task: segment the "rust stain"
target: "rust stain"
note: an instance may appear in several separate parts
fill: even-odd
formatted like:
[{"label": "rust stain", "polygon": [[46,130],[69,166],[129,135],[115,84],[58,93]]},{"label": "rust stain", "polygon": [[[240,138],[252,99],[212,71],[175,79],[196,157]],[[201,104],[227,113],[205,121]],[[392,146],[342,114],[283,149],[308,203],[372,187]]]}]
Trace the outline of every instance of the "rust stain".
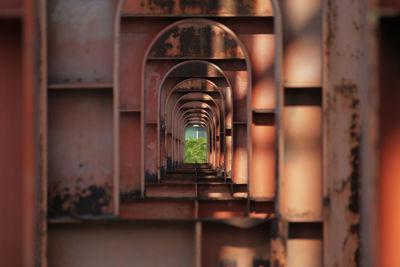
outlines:
[{"label": "rust stain", "polygon": [[157,174],[155,173],[150,173],[149,171],[145,171],[145,182],[148,183],[153,183],[158,181]]},{"label": "rust stain", "polygon": [[[148,5],[148,9],[151,11],[153,11],[157,9],[161,10],[164,12],[168,13],[172,13],[174,9],[175,5],[175,1],[173,0],[147,0]],[[144,5],[141,4],[142,8]]]},{"label": "rust stain", "polygon": [[[350,160],[352,167],[352,172],[350,176],[351,190],[351,194],[349,202],[349,207],[348,207],[351,212],[355,214],[359,214],[360,209],[359,198],[359,188],[360,184],[359,180],[360,176],[360,155],[359,157],[360,149],[360,134],[359,127],[360,129],[359,121],[359,117],[358,112],[354,111],[351,122],[350,129],[350,141],[352,145],[351,149],[351,153]],[[352,109],[358,109],[359,104],[359,100],[354,100],[352,104]]]},{"label": "rust stain", "polygon": [[[350,160],[352,168],[352,172],[350,176],[350,187],[351,193],[349,199],[349,203],[348,207],[349,211],[355,215],[359,215],[360,211],[360,194],[359,192],[360,184],[360,135],[359,114],[358,116],[359,108],[359,99],[354,99],[351,105],[351,109],[353,110],[352,118],[350,128],[350,142],[352,143]],[[360,231],[359,222],[358,222],[351,225],[350,233],[356,236],[358,245],[356,250],[354,253],[354,259],[356,266],[360,266]]]},{"label": "rust stain", "polygon": [[[336,3],[334,0],[328,0],[327,3],[326,18],[327,26],[326,30],[327,32],[325,36],[325,46],[326,48],[324,49],[325,53],[326,56],[329,57],[336,35],[335,33],[338,31],[337,28],[338,13]],[[329,64],[329,60],[327,63]]]},{"label": "rust stain", "polygon": [[[360,144],[361,140],[360,133],[360,119],[359,115],[360,111],[359,90],[357,85],[351,81],[347,80],[342,80],[341,84],[337,85],[335,88],[336,95],[342,97],[348,106],[346,107],[351,115],[348,131],[348,139],[350,151],[349,156],[349,160],[351,171],[349,175],[342,183],[340,190],[336,190],[337,193],[342,193],[346,190],[349,190],[348,195],[348,204],[347,209],[349,212],[351,223],[346,237],[343,241],[343,247],[342,249],[347,251],[349,249],[354,250],[352,261],[355,266],[360,266],[360,233],[359,224],[360,202],[360,194],[359,190],[360,186]],[[350,245],[355,243],[358,245],[354,246]]]},{"label": "rust stain", "polygon": [[123,199],[127,199],[125,200],[132,199],[136,199],[141,198],[141,190],[133,190],[128,192],[122,193],[120,194],[120,198]]},{"label": "rust stain", "polygon": [[106,183],[102,186],[96,185],[92,185],[83,188],[78,185],[74,187],[64,187],[62,188],[57,185],[52,186],[49,190],[49,201],[48,216],[50,217],[65,216],[78,217],[82,215],[104,215],[110,212],[111,208],[112,194],[112,185]]},{"label": "rust stain", "polygon": [[262,1],[258,2],[251,0],[232,0],[228,1],[212,0],[149,0],[140,2],[140,9],[141,13],[147,13],[169,15],[177,14],[194,15],[217,15],[221,14],[242,15],[268,15],[272,12],[270,3],[267,1]]},{"label": "rust stain", "polygon": [[205,23],[194,22],[172,27],[166,31],[154,44],[150,52],[150,57],[188,57],[211,58],[244,58],[244,53],[234,38],[229,33],[218,27],[205,24]]}]

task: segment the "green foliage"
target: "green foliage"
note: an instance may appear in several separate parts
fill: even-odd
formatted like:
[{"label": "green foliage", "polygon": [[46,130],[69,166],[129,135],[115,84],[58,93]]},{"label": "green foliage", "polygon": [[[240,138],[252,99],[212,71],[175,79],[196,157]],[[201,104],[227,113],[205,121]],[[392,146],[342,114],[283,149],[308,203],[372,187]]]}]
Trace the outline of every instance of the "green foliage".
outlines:
[{"label": "green foliage", "polygon": [[185,162],[188,163],[206,163],[207,161],[207,142],[206,138],[201,138],[195,139],[189,137],[189,138],[185,139],[186,144],[185,145]]}]

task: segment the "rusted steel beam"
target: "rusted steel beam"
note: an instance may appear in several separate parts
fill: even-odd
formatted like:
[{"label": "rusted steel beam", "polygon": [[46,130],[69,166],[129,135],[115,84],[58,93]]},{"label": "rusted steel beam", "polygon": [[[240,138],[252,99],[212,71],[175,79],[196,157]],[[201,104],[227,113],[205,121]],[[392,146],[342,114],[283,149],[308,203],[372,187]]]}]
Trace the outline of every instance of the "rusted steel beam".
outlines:
[{"label": "rusted steel beam", "polygon": [[249,212],[246,199],[235,199],[231,197],[213,199],[213,197],[201,198],[198,202],[198,215],[195,214],[195,199],[173,199],[173,197],[152,197],[154,198],[142,199],[138,198],[129,200],[124,200],[121,204],[121,219],[133,219],[137,220],[142,219],[156,219],[160,220],[173,219],[192,219],[196,218],[205,219],[220,219],[239,218],[250,217],[264,219],[274,217],[274,203],[270,201],[266,202],[253,202]]},{"label": "rusted steel beam", "polygon": [[156,1],[129,0],[125,2],[123,9],[123,15],[128,16],[136,15],[155,16],[176,16],[180,17],[193,16],[266,16],[272,16],[272,6],[270,1],[260,1],[262,0],[250,1],[247,0],[243,1],[237,0],[221,1],[223,0],[197,2],[193,1],[180,1],[174,0],[161,2]]},{"label": "rusted steel beam", "polygon": [[244,217],[248,214],[247,207],[247,200],[215,200],[213,201],[199,201],[199,215],[198,213],[199,218],[210,218],[223,219],[240,217]]},{"label": "rusted steel beam", "polygon": [[359,234],[360,216],[360,133],[361,129],[360,114],[360,87],[363,78],[361,74],[363,31],[365,25],[361,24],[362,18],[361,12],[362,8],[362,1],[356,2],[351,2],[339,0],[329,0],[324,2],[323,11],[324,41],[323,45],[324,59],[324,73],[323,108],[324,120],[323,131],[324,153],[323,157],[324,185],[324,264],[328,266],[360,266],[360,238]]},{"label": "rusted steel beam", "polygon": [[197,196],[196,191],[196,184],[163,184],[156,183],[152,184],[146,184],[146,191],[145,196],[148,197],[174,197],[178,198],[195,197]]},{"label": "rusted steel beam", "polygon": [[231,197],[232,195],[231,185],[229,184],[224,183],[222,184],[199,184],[197,185],[198,189],[198,194],[199,198],[218,198]]},{"label": "rusted steel beam", "polygon": [[120,219],[195,219],[195,206],[194,201],[186,200],[170,200],[166,199],[158,200],[135,200],[137,199],[127,202],[125,201],[121,203]]}]

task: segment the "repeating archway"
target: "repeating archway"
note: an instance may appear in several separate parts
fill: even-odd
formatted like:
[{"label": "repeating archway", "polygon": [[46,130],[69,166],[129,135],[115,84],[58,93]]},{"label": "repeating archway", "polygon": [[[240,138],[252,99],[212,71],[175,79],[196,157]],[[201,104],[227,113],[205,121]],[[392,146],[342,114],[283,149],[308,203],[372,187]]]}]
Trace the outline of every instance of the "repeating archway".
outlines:
[{"label": "repeating archway", "polygon": [[[161,70],[165,74],[175,65],[184,64],[191,60],[205,61],[212,64],[219,66],[217,61],[221,59],[225,56],[245,56],[242,58],[246,63],[247,69],[250,70],[250,65],[244,49],[242,54],[235,52],[235,49],[230,49],[229,52],[225,53],[216,47],[215,60],[210,60],[206,58],[189,56],[185,57],[185,53],[175,53],[179,47],[170,42],[177,39],[178,33],[182,33],[183,27],[179,27],[182,21],[178,21],[165,28],[154,39],[148,49],[142,65],[142,78],[145,74],[148,60],[163,62],[165,69]],[[156,140],[161,138],[153,137],[160,134],[158,127],[162,127],[159,121],[157,112],[152,113],[152,110],[148,115],[146,107],[150,104],[154,105],[155,101],[149,101],[154,99],[147,97],[145,87],[146,80],[142,79],[142,93],[139,117],[142,124],[140,131],[143,133],[140,136],[142,140],[141,153],[140,159],[142,163],[141,173],[141,190],[143,196],[145,187],[144,183],[146,175],[146,162],[149,159],[144,156],[147,154],[147,145],[153,146],[156,150],[151,152],[160,155],[157,151],[157,142],[146,143],[146,138]],[[283,105],[283,94],[281,72],[282,74],[282,30],[280,10],[277,0],[271,0],[273,10],[274,18],[275,45],[275,72],[274,70],[275,81],[277,114],[276,121],[276,130],[279,131],[282,126],[280,122],[282,114],[280,111]],[[116,9],[115,24],[115,55],[114,59],[115,64],[114,73],[114,98],[115,108],[114,125],[117,130],[120,124],[119,104],[119,85],[120,53],[119,48],[121,28],[121,14],[125,0],[120,0]],[[234,99],[231,105],[236,107],[232,114],[235,112],[245,114],[239,122],[232,118],[233,124],[231,127],[226,127],[226,138],[233,138],[237,133],[232,126],[242,127],[244,121],[251,122],[253,113],[250,108],[249,103],[243,107],[237,106]],[[245,124],[246,134],[245,132],[246,140],[242,150],[248,150],[249,154],[246,158],[246,174],[242,180],[237,182],[248,181],[251,177],[251,170],[250,166],[251,158],[251,127]],[[227,37],[226,40],[238,40],[238,38],[229,38],[235,36],[232,32],[224,26],[212,21],[197,18],[185,20],[185,23],[189,23],[194,22],[207,24],[207,21],[219,28],[219,32],[218,36]],[[277,133],[277,152],[276,163],[278,173],[277,178],[282,176],[283,153],[281,153],[283,148],[282,136]],[[114,136],[116,153],[115,162],[116,170],[115,175],[117,180],[119,176],[119,135]],[[164,75],[157,77],[153,77],[152,81],[157,80],[158,86],[161,79],[164,82]],[[165,57],[158,51],[164,51],[171,59],[168,63]],[[163,44],[167,44],[167,50],[159,50],[156,48]],[[169,35],[164,35],[164,37],[168,36],[173,38],[158,38],[168,31]],[[150,124],[156,126],[146,130],[146,124]],[[157,165],[160,160],[155,160],[155,165],[153,169],[157,171]],[[250,71],[247,74],[248,79],[245,83],[250,83]],[[204,39],[196,39],[199,44],[204,43]],[[189,53],[193,52],[189,47],[183,51]],[[209,53],[213,50],[200,50],[205,53]],[[251,90],[246,90],[248,99]],[[186,69],[187,74],[191,72],[190,68]],[[214,36],[206,33],[207,38]],[[185,75],[184,70],[179,75]],[[227,166],[230,160],[225,160]],[[185,32],[189,34],[188,27]],[[155,43],[155,49],[151,49]],[[165,81],[167,85],[170,81]],[[243,169],[239,171],[243,174]],[[278,185],[281,179],[278,179]],[[229,76],[225,72],[224,75]],[[239,134],[243,136],[243,132]],[[236,82],[232,81],[233,85]],[[220,44],[225,42],[218,42]],[[178,75],[174,77],[179,78]],[[237,154],[232,157],[235,158]],[[233,169],[236,167],[232,165]],[[228,109],[225,110],[229,113]]]},{"label": "repeating archway", "polygon": [[[171,113],[171,109],[168,105],[177,100],[177,98],[188,93],[199,92],[210,95],[217,102],[221,102],[220,106],[222,111],[220,115],[220,119],[223,129],[220,136],[225,135],[225,129],[232,129],[232,114],[233,110],[232,95],[232,89],[229,80],[221,69],[216,65],[210,62],[203,60],[186,60],[172,67],[165,76],[161,85],[160,102],[159,100],[160,109],[159,120],[161,125],[163,125],[167,113]],[[221,154],[220,162],[224,162],[223,167],[226,174],[231,173],[232,159],[232,138],[223,136],[223,141],[226,143],[220,147],[225,152]],[[168,77],[175,77],[186,78],[173,87],[167,88],[164,91],[164,84]],[[159,145],[162,150],[164,145]],[[163,164],[161,159],[160,165]],[[163,154],[161,150],[160,154]],[[230,145],[225,145],[227,143]]]},{"label": "repeating archway", "polygon": [[[172,24],[165,28],[154,38],[147,51],[144,64],[143,83],[144,108],[143,125],[146,133],[144,140],[145,147],[143,157],[148,158],[145,154],[154,153],[154,149],[147,149],[158,145],[157,154],[158,167],[152,162],[144,162],[145,175],[153,178],[157,172],[158,179],[165,174],[165,170],[183,163],[182,146],[185,140],[181,140],[185,125],[178,124],[180,133],[170,132],[171,120],[178,118],[185,121],[187,113],[177,117],[175,113],[171,113],[171,105],[178,104],[177,98],[190,92],[203,92],[203,98],[207,94],[209,98],[221,103],[223,107],[218,106],[218,112],[211,115],[218,118],[217,123],[214,127],[209,127],[213,132],[209,134],[210,166],[220,171],[227,176],[231,176],[233,163],[229,162],[234,158],[230,153],[235,145],[232,136],[232,128],[234,117],[233,106],[238,94],[231,84],[232,77],[228,77],[218,66],[210,61],[237,60],[243,60],[246,64],[246,88],[240,88],[247,93],[251,87],[251,72],[246,50],[234,33],[225,26],[214,21],[203,19],[186,19]],[[247,166],[242,166],[237,176],[241,177],[242,181],[247,182]],[[158,115],[145,107],[154,102],[158,97]],[[153,66],[153,62],[163,62],[162,70],[157,70],[161,75],[154,78],[155,69],[160,67]],[[146,134],[155,130],[153,121],[157,121],[157,142],[154,141],[154,134]],[[241,99],[242,104],[248,102],[249,98],[246,94],[245,100]],[[200,117],[200,113],[190,113],[192,117]],[[241,162],[236,165],[243,164],[243,155],[239,157]],[[247,149],[242,149],[241,153],[247,153]],[[204,123],[209,123],[213,120],[205,120]],[[161,82],[153,79],[160,79],[162,75]],[[177,60],[182,62],[174,64]]]},{"label": "repeating archway", "polygon": [[[221,95],[218,93],[217,97],[215,98],[204,92],[199,90],[191,92],[191,91],[183,93],[177,90],[179,95],[181,95],[180,98],[176,99],[173,110],[171,110],[169,118],[166,115],[166,120],[176,121],[174,120],[179,117],[179,110],[177,110],[177,106],[179,106],[181,102],[186,101],[194,101],[194,100],[212,104],[216,108],[212,115],[214,120],[214,116],[217,122],[216,129],[220,135],[225,132],[225,122],[224,124],[225,119],[224,115],[225,113],[224,102]],[[166,138],[167,138],[170,131],[171,123],[169,128],[167,123],[167,125],[165,134]],[[188,80],[185,80],[177,85],[177,89],[182,87]],[[206,80],[201,80],[207,83],[211,83],[210,81]],[[182,114],[186,114],[192,110],[190,109]],[[218,164],[213,166],[220,167],[219,161],[218,160]],[[213,136],[212,132],[209,137]],[[194,114],[198,114],[202,113],[200,112]],[[171,98],[168,98],[167,103],[168,105],[168,100]],[[208,139],[212,141],[214,139]],[[218,150],[218,153],[222,152]]]}]

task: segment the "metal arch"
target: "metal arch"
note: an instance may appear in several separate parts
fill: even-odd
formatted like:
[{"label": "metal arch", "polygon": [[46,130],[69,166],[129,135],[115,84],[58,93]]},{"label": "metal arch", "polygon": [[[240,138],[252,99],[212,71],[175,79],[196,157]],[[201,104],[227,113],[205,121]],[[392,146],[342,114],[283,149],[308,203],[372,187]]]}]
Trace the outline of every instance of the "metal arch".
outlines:
[{"label": "metal arch", "polygon": [[[145,72],[145,68],[149,53],[152,48],[157,40],[167,31],[173,27],[178,25],[182,23],[193,22],[202,22],[209,25],[219,27],[230,35],[240,48],[243,52],[246,63],[247,77],[247,89],[251,88],[251,68],[250,59],[245,47],[236,34],[223,24],[206,19],[184,19],[171,24],[162,30],[155,36],[150,44],[147,48],[143,61],[142,70],[142,107],[145,111],[145,103],[146,89],[144,76]],[[248,105],[247,110],[247,115],[251,116],[249,100],[251,99],[251,95],[250,90],[247,90],[247,100]],[[250,150],[249,140],[250,136],[250,126],[248,123],[247,127],[248,131],[247,130],[248,139],[247,146],[247,150]],[[145,115],[143,112],[142,117],[142,126],[144,129],[145,123]],[[157,132],[158,136],[160,132],[160,125],[158,122],[157,127],[158,127]],[[143,140],[142,144],[145,144],[145,138],[144,133],[142,136]],[[158,142],[160,148],[161,145],[159,135],[158,137]],[[145,153],[143,149],[142,154],[142,158],[144,159]],[[143,170],[143,176],[144,174],[144,160],[142,166]],[[158,157],[160,157],[161,150],[158,153]],[[160,91],[158,95],[160,102]],[[161,163],[159,158],[158,162]],[[160,118],[158,118],[159,123]],[[158,112],[158,116],[160,115]],[[248,162],[249,165],[249,159]]]},{"label": "metal arch", "polygon": [[[153,38],[151,42],[147,48],[143,61],[142,76],[142,93],[144,97],[145,86],[144,81],[144,71],[150,50],[151,50],[157,40],[165,33],[170,29],[180,24],[193,22],[196,23],[204,23],[212,26],[216,26],[220,28],[224,31],[228,33],[239,46],[244,53],[247,66],[247,71],[251,73],[250,61],[249,56],[243,44],[233,31],[232,32],[229,28],[222,24],[211,20],[205,19],[199,19],[186,19],[180,20],[169,25],[162,30]],[[161,88],[165,81],[165,80],[173,70],[172,67],[169,72],[167,72],[160,84],[160,89],[158,93],[159,99],[159,103],[161,100],[160,98]],[[232,88],[228,78],[224,75],[231,89]],[[249,89],[251,86],[251,82],[250,82],[248,87]],[[250,79],[248,80],[251,81],[251,75],[248,75]],[[180,64],[185,64],[185,61]],[[175,67],[181,66],[179,64]],[[160,107],[160,102],[159,105]]]},{"label": "metal arch", "polygon": [[[219,117],[224,118],[223,123],[225,122],[225,114],[224,105],[221,105],[221,108],[220,106],[214,98],[207,94],[206,93],[196,92],[194,93],[190,92],[184,94],[176,100],[171,113],[171,116],[174,116],[178,103],[184,100],[188,97],[198,95],[202,95],[209,99],[201,99],[201,101],[211,101],[218,107],[220,111],[218,114]],[[166,120],[168,120],[167,113],[166,111]],[[168,124],[166,121],[166,128],[168,128]]]},{"label": "metal arch", "polygon": [[[207,108],[213,111],[214,114],[214,112],[213,108],[211,108],[211,106],[204,101],[193,101],[185,103],[178,108],[179,109],[174,110],[174,114],[175,114],[174,118],[176,118],[172,121],[177,121],[176,119],[177,117],[175,116],[179,116],[179,114],[180,110],[189,106],[189,105],[193,105],[195,104],[197,105],[190,108],[192,108],[196,107],[197,108],[201,108],[201,106],[204,106],[204,108]],[[172,130],[176,129],[174,128],[175,124],[172,125]],[[218,107],[219,106],[215,106],[216,110]],[[200,107],[197,106],[200,104]],[[216,115],[212,115],[214,116]]]},{"label": "metal arch", "polygon": [[[217,114],[215,115],[217,119],[215,124],[217,124],[215,129],[217,129],[221,132],[221,125],[223,129],[225,129],[224,120],[224,115],[225,117],[223,110],[221,113],[219,110],[219,104],[212,97],[205,93],[197,92],[195,93],[189,93],[182,95],[180,99],[179,98],[175,104],[173,113],[172,118],[176,118],[177,114],[179,114],[179,110],[176,110],[177,105],[184,100],[188,100],[193,99],[191,100],[208,101],[213,101],[213,103],[217,109],[216,108]],[[217,135],[215,133],[211,135],[213,136]],[[168,133],[169,129],[167,126],[167,131]],[[200,98],[201,95],[203,99],[198,99]],[[221,118],[224,121],[220,122]],[[208,99],[204,99],[205,96]],[[223,109],[223,105],[221,105],[222,107]],[[166,144],[168,141],[167,139]]]},{"label": "metal arch", "polygon": [[[216,84],[204,78],[189,78],[184,80],[183,80],[173,87],[169,93],[166,103],[163,108],[167,109],[170,104],[171,106],[170,99],[175,94],[173,93],[178,93],[179,87],[188,82],[198,80],[210,85],[214,88],[213,92],[217,92],[221,98],[216,100],[210,95],[205,93],[209,91],[199,92],[195,93],[200,94],[206,95],[214,102],[217,107],[221,107],[222,112],[218,112],[219,119],[220,119],[224,129],[233,123],[228,121],[230,120],[226,120],[225,107],[233,111],[232,104],[226,104],[233,101],[228,97],[232,96],[231,92],[224,93]],[[166,127],[166,134],[164,146],[167,146],[163,149],[167,150],[168,144],[167,136],[170,123],[170,119],[168,119],[168,114],[171,113],[164,110],[165,115],[164,115]],[[162,156],[161,157],[163,147],[162,144],[161,135],[159,138],[159,152],[160,154],[159,159],[159,163],[161,167],[164,164]],[[185,97],[191,93],[189,92],[184,94],[179,98],[174,100],[178,103],[181,98]],[[224,146],[225,144],[224,150],[227,153],[233,153],[232,149],[228,151],[225,141]],[[159,116],[163,113],[162,108],[159,107]],[[217,70],[221,76],[225,74]],[[233,154],[229,158],[233,159]],[[231,90],[230,86],[227,90]],[[185,65],[186,64],[182,64],[181,67]],[[159,97],[161,100],[161,93]],[[175,114],[174,111],[173,109],[172,113]],[[165,153],[166,156],[169,153]],[[194,62],[199,62],[197,61],[191,61]],[[227,98],[227,101],[224,99]],[[232,119],[232,115],[230,118]],[[228,125],[224,124],[228,123]],[[209,64],[206,65],[209,66]],[[164,76],[167,77],[167,75]],[[163,88],[163,86],[160,87]]]},{"label": "metal arch", "polygon": [[[277,106],[278,112],[277,128],[277,167],[278,165],[277,173],[278,181],[276,184],[279,188],[279,181],[281,180],[283,168],[282,164],[283,160],[283,139],[279,132],[282,127],[281,123],[282,119],[283,96],[282,83],[282,42],[282,19],[280,7],[278,0],[271,0],[274,12],[275,43],[276,41],[275,50],[275,79],[277,92]],[[121,13],[124,0],[118,0],[118,2],[115,14],[114,25],[115,32],[114,47],[114,95],[115,103],[118,103],[119,87],[118,73],[119,65],[119,37],[120,31]],[[117,112],[115,112],[114,127],[119,129],[119,120]],[[142,164],[141,173],[144,178],[144,163],[143,165],[144,157],[144,152],[142,147],[142,156],[141,158]],[[115,144],[118,144],[118,135],[114,136]],[[118,145],[115,145],[116,155],[118,155]],[[118,164],[118,156],[114,156],[115,160],[114,162]],[[142,73],[146,62],[142,63]],[[248,109],[248,120],[251,114]],[[142,89],[144,88],[143,79],[142,80]],[[279,211],[279,204],[277,204],[277,211]],[[143,136],[142,133],[142,144],[144,144]],[[118,168],[115,168],[116,176]],[[248,55],[246,61],[248,66]],[[275,190],[279,195],[279,190]],[[251,71],[248,67],[248,72],[252,72]],[[247,167],[250,171],[250,166]],[[277,200],[279,196],[277,194]]]},{"label": "metal arch", "polygon": [[224,72],[220,67],[213,63],[203,60],[187,60],[182,62],[175,65],[171,68],[169,70],[164,76],[160,84],[159,99],[159,107],[161,107],[161,92],[163,88],[165,81],[170,75],[172,72],[186,65],[196,63],[200,63],[205,65],[210,66],[223,76],[228,85],[228,87],[230,91],[228,98],[230,105],[232,105],[232,109],[233,109],[232,90],[232,86],[230,81]]},{"label": "metal arch", "polygon": [[[193,64],[198,63],[203,64],[209,68],[210,66],[214,70],[220,75],[224,78],[225,82],[228,86],[223,86],[227,89],[225,91],[219,90],[219,86],[215,84],[217,91],[223,96],[222,101],[224,101],[223,106],[224,108],[226,105],[226,109],[230,111],[229,116],[225,119],[226,115],[224,115],[223,120],[223,124],[227,123],[226,128],[232,128],[232,121],[233,117],[232,114],[233,110],[232,89],[230,82],[225,73],[217,66],[215,64],[200,60],[190,60],[178,64],[171,68],[164,77],[160,89],[164,88],[164,83],[165,79],[169,76],[169,74],[178,69],[183,67],[188,64]],[[233,161],[233,139],[224,139],[225,141],[229,140],[229,145],[224,141],[224,152],[230,156],[224,157],[230,159],[231,163],[224,166],[230,169],[232,165]],[[162,147],[161,135],[158,140],[160,152],[159,163],[161,167],[163,165],[162,160]],[[159,116],[158,122],[160,120],[161,113],[163,109],[159,107],[158,117]],[[162,93],[159,93],[159,100],[161,106],[161,103]],[[173,93],[173,89],[171,89],[170,95],[174,94]],[[168,146],[167,140],[164,146]],[[225,169],[225,173],[228,173],[227,169]],[[223,112],[227,114],[229,113]]]},{"label": "metal arch", "polygon": [[[178,105],[178,103],[186,96],[182,96],[180,100],[177,101],[174,107],[173,114],[174,114],[173,118],[177,118],[175,117],[179,114],[179,110],[183,108],[188,106],[188,104],[192,103],[201,103],[205,104],[212,110],[213,110],[210,105],[208,105],[205,101],[201,101],[197,100],[198,101],[192,101],[184,104],[179,107],[179,109],[177,109]],[[217,112],[217,115],[214,115],[214,119],[218,118],[218,122],[219,121],[219,117],[218,114],[220,113],[218,105],[217,106],[215,102],[212,104],[214,104]],[[173,129],[175,129],[174,124],[172,125]],[[210,99],[213,101],[214,101],[211,97]]]},{"label": "metal arch", "polygon": [[[212,104],[213,107],[215,107],[216,113],[215,115],[219,122],[221,119],[221,115],[223,115],[223,110],[221,113],[220,107],[217,102],[206,94],[205,95],[204,93],[202,98],[198,98],[194,95],[198,93],[190,93],[181,97],[175,104],[172,113],[175,116],[179,110],[181,106],[187,103],[198,102],[200,102]],[[203,98],[206,97],[205,99]]]},{"label": "metal arch", "polygon": [[[172,89],[169,93],[166,99],[165,104],[164,118],[166,118],[168,109],[167,105],[170,103],[170,98],[171,98],[173,94],[175,94],[179,93],[179,87],[191,81],[198,80],[206,83],[209,84],[214,88],[217,90],[213,90],[217,92],[218,92],[221,97],[221,101],[223,101],[224,107],[223,111],[224,109],[225,111],[225,106],[227,102],[225,101],[225,97],[222,91],[217,85],[209,80],[204,78],[189,78],[180,82],[172,88]],[[206,93],[211,91],[206,91],[200,90],[200,92],[193,92],[194,93],[201,93],[203,92]],[[192,92],[187,92],[188,93],[181,93],[183,94],[187,94]]]},{"label": "metal arch", "polygon": [[[210,66],[223,76],[228,85],[227,88],[229,88],[229,94],[227,95],[226,93],[222,92],[225,100],[226,97],[226,101],[227,108],[231,108],[232,111],[233,109],[232,88],[230,81],[224,72],[218,66],[213,63],[202,60],[189,60],[179,63],[174,66],[166,73],[161,82],[160,90],[159,95],[159,107],[161,107],[161,92],[163,88],[165,81],[169,76],[172,72],[188,64],[199,63],[203,64],[207,66]],[[158,119],[160,122],[161,112],[161,108],[159,111],[159,119]],[[215,85],[217,88],[217,90],[219,90],[219,86]],[[192,78],[195,79],[202,79],[200,78]]]},{"label": "metal arch", "polygon": [[[213,114],[212,114],[211,118],[214,123],[219,126],[220,125],[217,120],[216,116],[214,115],[214,111],[211,107],[211,106],[204,102],[198,101],[194,102],[190,102],[186,103],[180,107],[177,111],[177,119],[174,121],[180,122],[183,115],[183,113],[179,112],[184,108],[190,106],[188,105],[192,105],[196,104],[201,103],[201,105],[205,105],[204,104],[208,106],[207,109],[211,110]],[[176,130],[178,125],[176,125],[174,123],[173,131],[175,128]],[[195,108],[193,107],[192,107],[190,108]]]}]

